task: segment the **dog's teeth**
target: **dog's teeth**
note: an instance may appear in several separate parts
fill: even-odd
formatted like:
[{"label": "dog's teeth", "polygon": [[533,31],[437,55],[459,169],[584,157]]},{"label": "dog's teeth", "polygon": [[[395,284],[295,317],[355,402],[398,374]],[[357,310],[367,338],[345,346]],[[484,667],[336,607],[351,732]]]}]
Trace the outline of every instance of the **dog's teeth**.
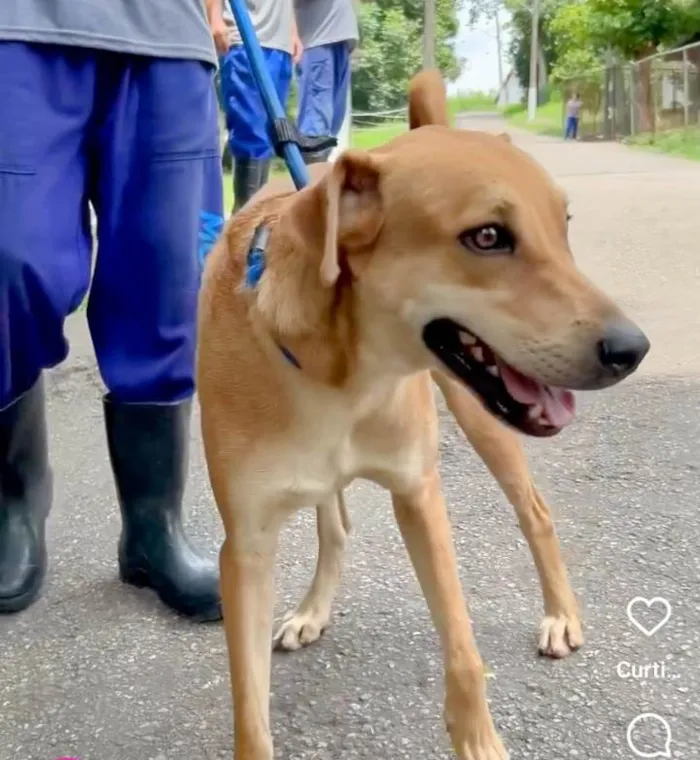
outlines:
[{"label": "dog's teeth", "polygon": [[534,420],[538,420],[543,413],[543,408],[540,404],[535,404],[529,408],[527,415],[529,419]]},{"label": "dog's teeth", "polygon": [[476,342],[476,337],[471,334],[465,331],[460,331],[460,336],[461,342],[465,345],[474,345]]},{"label": "dog's teeth", "polygon": [[471,353],[477,361],[482,362],[484,361],[484,353],[482,347],[478,346],[478,345],[471,348]]},{"label": "dog's teeth", "polygon": [[495,365],[490,365],[486,367],[487,372],[496,377],[500,376],[499,375],[499,371],[497,366]]}]

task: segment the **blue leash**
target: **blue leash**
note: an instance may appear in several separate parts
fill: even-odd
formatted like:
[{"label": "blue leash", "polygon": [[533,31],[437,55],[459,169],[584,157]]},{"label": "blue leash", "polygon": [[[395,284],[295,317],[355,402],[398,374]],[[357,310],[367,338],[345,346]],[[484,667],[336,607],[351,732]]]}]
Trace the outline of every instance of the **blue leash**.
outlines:
[{"label": "blue leash", "polygon": [[[247,55],[255,81],[266,111],[270,127],[270,134],[277,153],[285,162],[297,190],[304,188],[309,182],[309,176],[303,157],[303,153],[312,153],[334,147],[337,143],[336,139],[330,136],[310,137],[300,135],[294,125],[290,123],[280,102],[264,60],[262,50],[251,21],[245,0],[231,0],[231,9]],[[255,289],[263,275],[266,264],[266,251],[270,232],[268,227],[263,224],[256,229],[247,256],[244,282],[246,287]],[[280,344],[280,349],[289,363],[300,369],[300,364],[292,353]]]},{"label": "blue leash", "polygon": [[285,162],[297,190],[301,189],[309,183],[309,177],[302,153],[313,152],[335,146],[338,142],[332,137],[305,137],[300,135],[294,126],[290,123],[280,102],[264,60],[261,47],[252,24],[245,0],[231,0],[231,8],[259,91],[271,126],[271,135],[277,153]]}]

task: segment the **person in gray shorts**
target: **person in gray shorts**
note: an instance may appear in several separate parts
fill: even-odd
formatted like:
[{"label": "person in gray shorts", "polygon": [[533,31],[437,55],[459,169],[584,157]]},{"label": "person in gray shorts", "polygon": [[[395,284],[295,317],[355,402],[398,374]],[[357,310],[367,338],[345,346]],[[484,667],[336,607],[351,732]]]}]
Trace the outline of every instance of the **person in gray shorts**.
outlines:
[{"label": "person in gray shorts", "polygon": [[[123,525],[118,550],[119,575],[124,582],[152,588],[171,609],[201,621],[221,618],[217,564],[202,558],[190,543],[182,525],[182,500],[187,474],[194,373],[197,297],[202,262],[223,227],[223,207],[217,100],[213,82],[217,58],[212,31],[221,49],[227,32],[216,0],[162,0],[4,0],[0,1],[0,297],[0,614],[25,610],[40,594],[47,569],[45,526],[52,500],[52,475],[48,457],[43,371],[62,362],[69,352],[63,329],[65,317],[77,309],[90,289],[87,316],[101,376],[106,386],[103,404],[107,443]],[[98,218],[99,251],[91,283],[91,203]],[[90,518],[101,525],[105,518],[96,512]]]}]

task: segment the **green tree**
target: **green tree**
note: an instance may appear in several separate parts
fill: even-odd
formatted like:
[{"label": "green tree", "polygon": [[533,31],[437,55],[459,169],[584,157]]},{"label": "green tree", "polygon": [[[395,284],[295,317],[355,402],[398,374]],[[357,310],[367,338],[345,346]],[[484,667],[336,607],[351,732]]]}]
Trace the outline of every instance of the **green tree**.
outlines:
[{"label": "green tree", "polygon": [[[361,43],[353,66],[353,104],[360,110],[382,110],[404,106],[409,79],[422,67],[423,0],[375,0],[359,4],[359,16]],[[461,64],[455,53],[456,36],[459,28],[458,11],[461,0],[436,0],[436,62],[446,79],[451,82],[458,77],[461,71]]]},{"label": "green tree", "polygon": [[550,72],[552,82],[562,86],[564,99],[576,93],[581,97],[585,108],[594,115],[599,112],[602,98],[601,75],[604,60],[601,49],[591,36],[591,5],[586,2],[567,2],[557,8],[549,22],[549,30],[553,43],[554,61]]},{"label": "green tree", "polygon": [[[529,81],[530,54],[532,23],[532,0],[465,0],[470,23],[475,24],[481,21],[494,18],[499,9],[510,12],[510,20],[507,25],[510,32],[510,41],[507,52],[520,82],[526,86]],[[549,29],[549,22],[560,5],[568,0],[540,0],[539,28],[538,33],[540,50],[548,73],[554,60],[554,48]]]},{"label": "green tree", "polygon": [[590,8],[590,38],[601,47],[610,46],[625,59],[636,60],[652,54],[662,45],[677,42],[683,35],[697,31],[700,18],[698,11],[698,3],[681,0],[587,0],[587,4]]},{"label": "green tree", "polygon": [[[532,23],[531,2],[525,4],[516,0],[506,0],[504,5],[511,13],[510,31],[511,37],[508,51],[519,80],[526,87],[529,80]],[[563,0],[541,0],[540,9],[538,35],[539,45],[548,76],[555,57],[554,43],[549,28],[551,20]]]},{"label": "green tree", "polygon": [[409,79],[420,68],[422,59],[420,28],[417,22],[409,20],[399,8],[384,9],[380,4],[367,3],[361,5],[359,11],[361,46],[356,56],[352,80],[354,107],[362,111],[376,111],[404,106]]},{"label": "green tree", "polygon": [[[436,0],[436,64],[446,78],[451,82],[458,77],[462,69],[462,64],[455,55],[455,44],[457,35],[459,31],[459,12],[463,6],[465,0]],[[406,18],[418,22],[422,33],[424,14],[424,0],[399,0]],[[381,2],[386,2],[390,5],[396,4],[396,0],[377,0]]]},{"label": "green tree", "polygon": [[647,58],[657,52],[662,45],[676,43],[685,35],[697,31],[700,26],[700,5],[697,1],[679,0],[586,0],[590,7],[589,30],[591,42],[600,49],[609,47],[625,60],[639,61],[637,67],[640,103],[640,131],[651,131],[655,128],[653,99],[652,64]]},{"label": "green tree", "polygon": [[570,2],[561,5],[556,9],[549,23],[549,33],[552,39],[554,56],[554,61],[551,72],[553,80],[560,83],[580,76],[600,68],[603,62],[600,46],[591,36],[591,5],[586,2]]}]

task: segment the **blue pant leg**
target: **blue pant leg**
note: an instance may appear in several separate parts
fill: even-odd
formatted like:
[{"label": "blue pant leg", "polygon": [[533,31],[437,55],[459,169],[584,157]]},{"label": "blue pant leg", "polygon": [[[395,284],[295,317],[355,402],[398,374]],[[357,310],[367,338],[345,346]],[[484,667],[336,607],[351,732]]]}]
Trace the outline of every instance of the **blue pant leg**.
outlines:
[{"label": "blue pant leg", "polygon": [[[221,68],[222,90],[231,152],[234,157],[261,160],[270,159],[274,154],[274,148],[270,138],[269,121],[251,69],[244,47],[239,45],[231,48],[225,57]],[[291,56],[286,52],[274,49],[263,48],[263,55],[274,86],[281,103],[285,108],[288,97],[292,74]]]},{"label": "blue pant leg", "polygon": [[0,260],[0,410],[34,385],[41,371],[62,361],[69,351],[63,332],[64,318],[80,304],[89,284],[91,247],[86,185],[88,172],[83,148],[85,131],[91,115],[94,89],[94,62],[89,51],[11,42],[0,42]]},{"label": "blue pant leg", "polygon": [[99,224],[99,249],[87,315],[100,370],[112,399],[124,403],[172,403],[193,394],[197,297],[201,270],[200,261],[223,226],[223,196],[216,97],[212,70],[200,62],[112,56],[101,73],[113,89],[105,88],[103,126],[98,134],[99,174],[95,201]]},{"label": "blue pant leg", "polygon": [[576,134],[576,128],[577,126],[575,117],[567,117],[566,121],[566,125],[565,138],[575,138]]},{"label": "blue pant leg", "polygon": [[289,53],[279,50],[266,50],[266,59],[273,83],[278,97],[282,106],[286,112],[293,73],[293,64],[292,57]]},{"label": "blue pant leg", "polygon": [[333,120],[334,98],[334,64],[331,46],[323,45],[304,50],[299,67],[299,101],[298,128],[301,134],[309,136],[323,136],[331,134]]},{"label": "blue pant leg", "polygon": [[331,125],[331,135],[337,138],[346,115],[348,92],[350,85],[351,66],[350,61],[350,47],[347,41],[333,43],[334,81],[333,114]]}]

